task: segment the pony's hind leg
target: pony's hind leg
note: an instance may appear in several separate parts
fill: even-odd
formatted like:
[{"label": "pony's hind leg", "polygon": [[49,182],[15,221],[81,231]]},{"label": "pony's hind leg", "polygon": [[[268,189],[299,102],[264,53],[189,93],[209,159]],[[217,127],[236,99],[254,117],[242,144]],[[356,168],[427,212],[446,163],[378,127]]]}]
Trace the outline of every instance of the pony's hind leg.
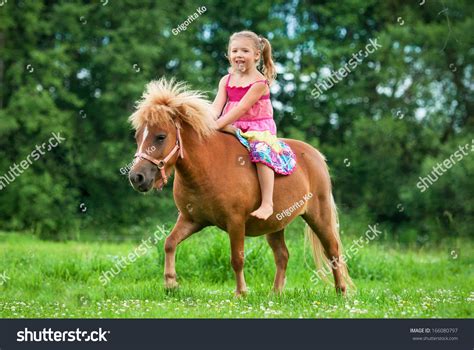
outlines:
[{"label": "pony's hind leg", "polygon": [[236,282],[236,286],[235,295],[238,296],[244,295],[247,293],[247,289],[245,280],[244,275],[244,253],[245,231],[245,227],[241,224],[232,224],[228,226],[227,231],[229,235],[231,250],[231,264],[235,274]]},{"label": "pony's hind leg", "polygon": [[266,238],[268,243],[273,251],[276,268],[276,272],[274,282],[273,290],[278,293],[282,292],[285,284],[285,275],[288,261],[289,257],[289,253],[284,239],[284,229],[273,233],[266,234]]},{"label": "pony's hind leg", "polygon": [[330,267],[334,276],[336,292],[339,294],[345,294],[346,290],[346,286],[345,277],[350,283],[350,278],[347,273],[347,269],[345,264],[340,255],[342,248],[340,241],[337,224],[336,213],[336,209],[331,194],[325,198],[316,197],[308,208],[307,212],[302,215],[304,219],[311,229],[308,235],[308,238],[312,247],[313,253],[315,260],[323,260],[319,253],[321,244],[324,249],[324,253],[329,261]]},{"label": "pony's hind leg", "polygon": [[165,288],[169,289],[179,287],[176,279],[175,260],[175,254],[177,245],[184,240],[193,234],[197,232],[203,228],[203,226],[195,223],[184,218],[182,214],[180,214],[176,223],[173,229],[170,234],[166,239],[164,247],[165,253],[165,265],[164,270]]}]

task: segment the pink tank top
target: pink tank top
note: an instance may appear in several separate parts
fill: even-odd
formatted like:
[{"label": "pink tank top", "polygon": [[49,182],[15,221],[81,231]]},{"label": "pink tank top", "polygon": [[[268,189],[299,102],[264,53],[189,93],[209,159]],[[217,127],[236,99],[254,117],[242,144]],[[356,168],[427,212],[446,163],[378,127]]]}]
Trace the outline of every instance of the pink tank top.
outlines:
[{"label": "pink tank top", "polygon": [[[274,135],[276,135],[276,126],[273,117],[273,108],[271,106],[270,93],[262,96],[243,116],[231,124],[245,132],[250,131],[269,131]],[[229,73],[226,84],[226,89],[228,100],[223,112],[224,115],[234,108],[241,100],[251,87],[255,83],[265,82],[268,86],[268,80],[259,80],[243,87],[235,86],[229,86],[231,74]]]}]

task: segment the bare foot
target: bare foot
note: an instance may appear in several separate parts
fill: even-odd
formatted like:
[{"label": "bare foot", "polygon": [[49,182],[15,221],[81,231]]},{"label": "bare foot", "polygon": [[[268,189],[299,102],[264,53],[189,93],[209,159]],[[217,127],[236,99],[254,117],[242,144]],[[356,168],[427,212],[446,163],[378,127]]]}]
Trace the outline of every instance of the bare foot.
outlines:
[{"label": "bare foot", "polygon": [[273,206],[269,204],[262,204],[259,208],[250,214],[251,215],[263,220],[265,220],[270,216],[272,215],[273,211]]}]

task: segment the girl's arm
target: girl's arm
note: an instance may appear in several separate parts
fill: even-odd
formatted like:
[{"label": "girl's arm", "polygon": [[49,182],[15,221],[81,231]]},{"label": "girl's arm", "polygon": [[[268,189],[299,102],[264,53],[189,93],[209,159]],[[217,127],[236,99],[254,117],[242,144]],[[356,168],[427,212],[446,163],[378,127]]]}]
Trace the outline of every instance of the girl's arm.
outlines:
[{"label": "girl's arm", "polygon": [[240,118],[243,115],[265,94],[267,88],[266,84],[262,83],[258,83],[253,85],[238,104],[238,105],[226,114],[217,120],[217,124],[219,129],[220,129]]},{"label": "girl's arm", "polygon": [[212,109],[215,115],[216,120],[220,115],[225,104],[227,100],[226,83],[226,77],[228,76],[224,76],[220,81],[219,83],[218,92],[212,104]]}]

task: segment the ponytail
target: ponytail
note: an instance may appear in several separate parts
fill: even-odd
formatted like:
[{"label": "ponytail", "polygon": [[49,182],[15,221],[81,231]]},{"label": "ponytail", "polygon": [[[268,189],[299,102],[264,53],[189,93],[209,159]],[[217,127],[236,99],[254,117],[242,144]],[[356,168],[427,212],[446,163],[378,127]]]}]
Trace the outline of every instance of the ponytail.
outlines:
[{"label": "ponytail", "polygon": [[261,43],[262,60],[263,60],[262,74],[266,77],[270,85],[274,81],[277,75],[275,66],[273,61],[272,54],[272,50],[270,42],[266,38],[259,36],[259,40]]}]

